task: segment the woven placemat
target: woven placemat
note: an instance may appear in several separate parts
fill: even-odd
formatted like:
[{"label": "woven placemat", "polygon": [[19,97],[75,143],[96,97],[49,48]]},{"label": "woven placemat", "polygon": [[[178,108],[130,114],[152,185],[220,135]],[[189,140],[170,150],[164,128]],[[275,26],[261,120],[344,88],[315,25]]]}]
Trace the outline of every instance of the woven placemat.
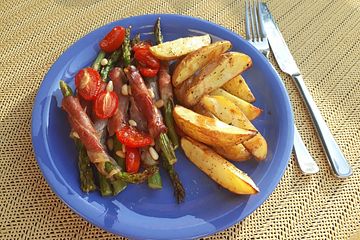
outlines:
[{"label": "woven placemat", "polygon": [[[292,156],[287,170],[279,185],[267,201],[245,220],[224,231],[209,237],[209,239],[350,239],[359,239],[360,215],[360,70],[360,2],[356,0],[268,0],[269,7],[277,21],[288,44],[303,73],[305,81],[322,113],[345,155],[352,165],[354,176],[343,180],[333,177],[307,112],[294,85],[289,77],[282,75],[291,98],[298,128],[311,153],[322,170],[315,176],[302,176]],[[149,13],[174,13],[190,15],[206,19],[226,27],[244,36],[244,1],[221,0],[159,1],[69,0],[25,0],[21,1],[1,0],[0,5],[0,158],[0,239],[116,239],[117,237],[90,224],[74,213],[56,197],[43,178],[35,159],[31,141],[30,127],[32,104],[43,77],[54,62],[71,44],[87,33],[107,23],[124,17]]]}]

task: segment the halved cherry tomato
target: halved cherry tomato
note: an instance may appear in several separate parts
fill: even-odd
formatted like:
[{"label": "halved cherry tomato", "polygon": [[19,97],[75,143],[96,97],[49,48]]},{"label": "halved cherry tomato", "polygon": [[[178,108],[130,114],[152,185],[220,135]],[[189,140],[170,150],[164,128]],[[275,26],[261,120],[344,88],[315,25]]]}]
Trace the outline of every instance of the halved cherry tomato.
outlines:
[{"label": "halved cherry tomato", "polygon": [[133,51],[135,52],[141,49],[149,49],[151,47],[151,43],[146,41],[142,41],[138,43],[133,46]]},{"label": "halved cherry tomato", "polygon": [[115,92],[111,91],[111,92],[105,90],[100,93],[95,100],[94,105],[94,110],[95,114],[98,118],[103,119],[110,118],[115,112],[118,106],[118,98]]},{"label": "halved cherry tomato", "polygon": [[150,68],[141,66],[138,66],[138,69],[140,73],[143,77],[155,77],[157,74],[159,70],[159,68],[155,69]]},{"label": "halved cherry tomato", "polygon": [[106,52],[109,53],[113,52],[114,51],[120,47],[124,40],[125,36],[125,28],[124,28],[120,26],[116,26],[101,40],[99,44],[101,49]]},{"label": "halved cherry tomato", "polygon": [[125,162],[126,172],[130,173],[134,173],[138,172],[140,165],[140,152],[138,148],[134,148],[126,147],[126,152],[125,157],[126,155]]},{"label": "halved cherry tomato", "polygon": [[75,83],[78,93],[86,100],[91,100],[95,99],[99,91],[99,89],[101,81],[101,77],[99,73],[95,70],[91,68],[84,68],[77,73],[75,77]]},{"label": "halved cherry tomato", "polygon": [[135,58],[138,62],[143,64],[150,68],[155,69],[159,68],[160,66],[160,61],[154,57],[148,49],[140,49],[136,51],[134,55]]},{"label": "halved cherry tomato", "polygon": [[119,141],[127,147],[135,148],[144,147],[152,144],[153,143],[153,139],[148,135],[140,132],[136,130],[136,129],[132,127],[127,125],[117,132],[116,131],[116,135]]}]

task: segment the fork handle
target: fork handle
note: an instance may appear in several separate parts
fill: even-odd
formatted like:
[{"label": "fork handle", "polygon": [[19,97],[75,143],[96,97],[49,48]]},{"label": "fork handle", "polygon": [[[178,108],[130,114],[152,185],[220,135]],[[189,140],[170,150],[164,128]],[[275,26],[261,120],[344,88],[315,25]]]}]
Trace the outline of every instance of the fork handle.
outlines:
[{"label": "fork handle", "polygon": [[344,178],[348,177],[352,174],[352,170],[350,165],[342,153],[339,147],[331,133],[325,121],[321,115],[320,111],[316,105],[309,91],[305,85],[304,81],[301,75],[293,75],[292,77],[296,84],[308,110],[310,114],[312,120],[314,124],[320,140],[323,147],[328,161],[335,175],[340,178]]}]

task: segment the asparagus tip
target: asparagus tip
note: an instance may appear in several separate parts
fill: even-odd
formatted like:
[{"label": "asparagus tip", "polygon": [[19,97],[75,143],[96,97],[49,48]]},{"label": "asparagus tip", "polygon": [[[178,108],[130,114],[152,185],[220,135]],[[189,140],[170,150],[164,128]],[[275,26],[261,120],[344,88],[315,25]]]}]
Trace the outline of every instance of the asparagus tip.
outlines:
[{"label": "asparagus tip", "polygon": [[61,91],[63,95],[64,96],[68,96],[73,95],[72,89],[64,82],[66,81],[60,80],[59,84],[60,86]]}]

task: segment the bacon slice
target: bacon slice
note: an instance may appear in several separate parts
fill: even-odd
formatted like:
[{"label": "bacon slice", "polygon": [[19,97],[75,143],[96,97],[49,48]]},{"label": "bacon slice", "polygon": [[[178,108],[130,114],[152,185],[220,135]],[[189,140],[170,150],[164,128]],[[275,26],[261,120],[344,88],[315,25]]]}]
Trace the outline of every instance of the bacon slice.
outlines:
[{"label": "bacon slice", "polygon": [[108,124],[108,128],[109,136],[112,136],[124,126],[125,126],[128,121],[128,116],[129,98],[128,96],[124,96],[121,92],[122,87],[126,81],[126,77],[122,69],[117,67],[113,69],[112,69],[110,73],[109,74],[110,79],[113,81],[114,91],[117,95],[119,100],[118,108],[112,117],[109,119]]},{"label": "bacon slice", "polygon": [[148,132],[148,129],[146,120],[144,116],[141,111],[140,111],[136,105],[135,101],[133,97],[130,97],[130,118],[136,122],[137,124],[137,129],[138,129],[143,132]]},{"label": "bacon slice", "polygon": [[169,73],[169,67],[168,62],[162,61],[160,66],[159,73],[159,77],[158,81],[159,83],[159,87],[161,98],[164,102],[167,102],[168,100],[173,98],[173,92],[171,82],[171,77]]},{"label": "bacon slice", "polygon": [[150,135],[155,139],[161,134],[159,133],[166,133],[167,129],[163,122],[162,116],[161,114],[154,104],[146,86],[143,79],[137,69],[133,66],[128,66],[125,70],[126,75],[129,81],[131,88],[132,95],[135,101],[138,108],[142,112],[146,119],[149,130]]}]

